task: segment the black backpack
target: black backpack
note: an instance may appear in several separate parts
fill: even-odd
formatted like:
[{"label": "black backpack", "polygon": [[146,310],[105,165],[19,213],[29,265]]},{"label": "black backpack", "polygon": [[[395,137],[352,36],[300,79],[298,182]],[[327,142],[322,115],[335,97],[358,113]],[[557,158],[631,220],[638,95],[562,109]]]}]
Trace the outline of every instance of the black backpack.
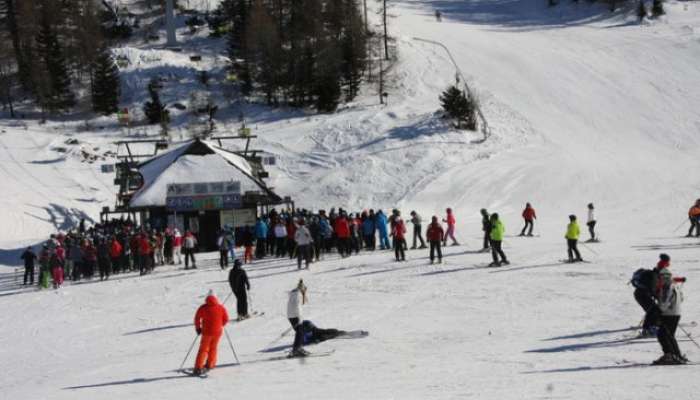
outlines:
[{"label": "black backpack", "polygon": [[635,271],[630,282],[636,289],[650,290],[654,289],[655,273],[654,271],[650,269],[641,268]]}]

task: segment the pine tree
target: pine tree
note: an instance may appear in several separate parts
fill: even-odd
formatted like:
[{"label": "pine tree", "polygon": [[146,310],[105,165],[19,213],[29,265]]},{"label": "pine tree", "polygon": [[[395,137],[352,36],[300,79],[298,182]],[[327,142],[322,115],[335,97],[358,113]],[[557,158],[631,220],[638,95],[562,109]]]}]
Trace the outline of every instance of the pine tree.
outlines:
[{"label": "pine tree", "polygon": [[36,38],[37,50],[43,69],[40,73],[47,75],[41,80],[43,84],[39,86],[37,95],[43,108],[52,112],[59,111],[66,111],[75,105],[75,98],[70,87],[71,82],[66,60],[62,49],[59,43],[57,35],[50,22],[47,8],[42,8],[40,27],[39,32]]},{"label": "pine tree", "polygon": [[152,79],[148,86],[148,90],[151,100],[145,103],[143,110],[150,124],[157,124],[155,123],[167,124],[170,120],[169,112],[161,102],[160,99],[158,89],[158,83],[156,79]]},{"label": "pine tree", "polygon": [[477,126],[476,109],[476,99],[470,94],[464,92],[454,85],[452,85],[439,96],[442,107],[449,116],[457,121],[457,128],[465,127],[467,129],[472,130],[476,130]]},{"label": "pine tree", "polygon": [[108,48],[103,48],[99,53],[92,67],[93,75],[92,104],[94,111],[105,115],[109,115],[117,111],[120,93],[120,85],[119,72],[111,53]]}]

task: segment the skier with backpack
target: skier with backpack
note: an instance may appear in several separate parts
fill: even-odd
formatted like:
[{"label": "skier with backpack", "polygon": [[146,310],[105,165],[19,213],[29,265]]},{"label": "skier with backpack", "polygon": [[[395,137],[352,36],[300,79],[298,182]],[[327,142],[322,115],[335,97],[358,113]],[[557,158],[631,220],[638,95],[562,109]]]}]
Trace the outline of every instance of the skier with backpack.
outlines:
[{"label": "skier with backpack", "polygon": [[250,317],[248,311],[247,291],[250,291],[250,284],[246,272],[242,267],[242,262],[238,259],[233,260],[233,267],[229,274],[229,283],[237,302],[237,313],[239,321]]},{"label": "skier with backpack", "polygon": [[533,236],[534,221],[537,217],[536,218],[536,213],[534,209],[529,202],[527,202],[525,208],[522,213],[522,216],[524,220],[525,224],[519,236],[525,236],[525,233],[529,226],[527,236]]},{"label": "skier with backpack", "polygon": [[649,269],[641,268],[635,271],[630,282],[634,288],[634,297],[636,301],[645,312],[641,331],[639,337],[651,337],[655,336],[655,328],[660,314],[660,310],[655,301],[656,291],[658,279],[658,272],[664,265],[668,265],[670,260],[669,256],[665,254],[661,254],[660,259],[655,269]]},{"label": "skier with backpack", "polygon": [[430,261],[433,265],[435,257],[435,254],[437,251],[438,263],[442,263],[442,254],[441,247],[442,239],[444,235],[444,231],[441,225],[438,221],[438,216],[432,216],[432,222],[430,223],[426,232],[426,237],[430,245]]},{"label": "skier with backpack", "polygon": [[224,326],[228,323],[229,317],[225,307],[220,304],[214,293],[210,290],[205,300],[205,304],[199,307],[195,315],[194,322],[195,328],[197,335],[201,337],[200,345],[192,374],[198,376],[212,369],[216,366],[217,358],[218,343],[223,332]]},{"label": "skier with backpack", "polygon": [[[578,262],[582,262],[583,260],[577,247],[578,240],[580,235],[580,228],[577,222],[577,219],[575,215],[569,215],[570,222],[567,226],[567,230],[565,236],[567,240],[568,263]],[[575,253],[576,258],[573,257]]]}]

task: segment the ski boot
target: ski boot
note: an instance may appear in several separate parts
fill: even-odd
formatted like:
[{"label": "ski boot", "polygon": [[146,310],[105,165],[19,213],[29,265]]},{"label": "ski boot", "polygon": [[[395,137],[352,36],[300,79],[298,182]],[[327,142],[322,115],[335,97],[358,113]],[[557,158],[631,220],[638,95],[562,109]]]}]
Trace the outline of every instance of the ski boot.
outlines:
[{"label": "ski boot", "polygon": [[678,365],[683,363],[673,354],[670,353],[666,353],[658,359],[651,364],[656,365]]}]

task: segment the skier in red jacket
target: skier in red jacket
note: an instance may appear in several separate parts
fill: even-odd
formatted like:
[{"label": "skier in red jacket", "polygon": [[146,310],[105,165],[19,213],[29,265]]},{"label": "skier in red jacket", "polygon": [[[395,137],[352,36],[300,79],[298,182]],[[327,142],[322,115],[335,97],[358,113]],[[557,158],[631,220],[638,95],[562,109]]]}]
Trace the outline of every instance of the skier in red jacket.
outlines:
[{"label": "skier in red jacket", "polygon": [[338,241],[337,245],[338,251],[343,258],[350,256],[351,251],[350,246],[350,228],[347,216],[344,212],[336,219],[334,226],[334,230]]},{"label": "skier in red jacket", "polygon": [[426,232],[426,237],[430,245],[430,256],[431,264],[433,264],[435,256],[435,251],[437,251],[438,263],[442,263],[442,254],[441,247],[442,239],[444,236],[444,231],[441,225],[438,221],[438,216],[432,216],[432,222],[430,223]]},{"label": "skier in red jacket", "polygon": [[205,303],[199,307],[195,315],[194,323],[197,334],[202,336],[193,372],[194,375],[199,375],[216,366],[218,343],[223,332],[225,325],[229,322],[229,317],[225,307],[220,304],[216,296],[210,291],[206,298]]},{"label": "skier in red jacket", "polygon": [[451,208],[446,208],[446,218],[442,221],[447,223],[447,230],[443,237],[443,246],[446,246],[448,237],[452,239],[452,246],[458,246],[459,244],[456,239],[454,235],[456,223],[456,220],[453,213]]},{"label": "skier in red jacket", "polygon": [[400,213],[397,209],[394,214],[391,234],[393,237],[393,242],[395,251],[395,255],[396,261],[405,261],[405,252],[406,242],[405,237],[406,229],[405,224],[403,220],[400,216]]},{"label": "skier in red jacket", "polygon": [[525,232],[529,226],[529,230],[526,236],[533,236],[532,232],[534,227],[534,221],[537,217],[535,211],[532,207],[530,203],[526,203],[525,209],[522,214],[525,224],[519,236],[525,236]]}]

